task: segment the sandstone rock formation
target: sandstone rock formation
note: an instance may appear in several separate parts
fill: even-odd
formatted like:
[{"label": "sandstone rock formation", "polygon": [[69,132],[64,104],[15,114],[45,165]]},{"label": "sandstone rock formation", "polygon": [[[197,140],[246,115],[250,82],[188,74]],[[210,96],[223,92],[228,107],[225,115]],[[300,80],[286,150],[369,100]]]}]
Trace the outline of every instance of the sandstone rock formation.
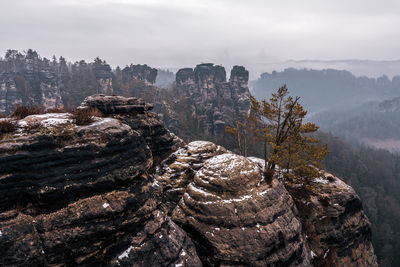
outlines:
[{"label": "sandstone rock formation", "polygon": [[315,179],[309,183],[301,183],[287,182],[286,185],[299,210],[299,217],[303,224],[307,237],[307,242],[312,252],[313,262],[313,266],[377,266],[376,256],[375,256],[371,241],[371,230],[370,223],[363,211],[360,199],[353,189],[337,177],[328,174],[324,177]]},{"label": "sandstone rock formation", "polygon": [[105,63],[101,62],[101,60],[97,60],[94,65],[93,67],[93,71],[96,79],[98,83],[98,86],[97,93],[100,94],[112,95],[114,92],[112,82],[112,71],[110,65]]},{"label": "sandstone rock formation", "polygon": [[[116,266],[356,266],[376,266],[376,260],[371,243],[371,229],[367,218],[363,213],[360,200],[353,189],[337,178],[328,176],[304,183],[286,182],[274,179],[269,183],[264,180],[257,160],[236,155],[210,142],[198,141],[187,144],[166,130],[157,115],[151,112],[153,106],[140,99],[114,96],[94,95],[84,101],[79,108],[97,107],[105,117],[94,117],[94,122],[78,127],[69,113],[52,113],[29,116],[19,121],[16,132],[3,135],[0,140],[0,244],[0,266],[18,265],[41,266],[53,265]],[[234,81],[242,84],[245,77]]]},{"label": "sandstone rock formation", "polygon": [[182,226],[193,238],[198,248],[199,253],[204,262],[212,266],[227,265],[239,265],[266,266],[271,265],[294,266],[309,266],[309,261],[302,235],[302,229],[300,221],[296,217],[296,209],[290,196],[278,181],[274,180],[271,185],[264,184],[257,187],[262,178],[260,170],[255,164],[244,158],[230,153],[226,153],[207,160],[195,176],[193,183],[189,185],[177,208],[173,212],[172,218]]},{"label": "sandstone rock formation", "polygon": [[256,158],[247,159],[233,154],[221,147],[209,142],[195,141],[180,149],[163,162],[157,172],[156,179],[164,187],[164,201],[172,214],[172,218],[187,232],[194,242],[200,257],[205,265],[217,266],[221,265],[228,266],[311,266],[377,266],[376,260],[371,243],[371,231],[369,222],[362,210],[360,201],[354,190],[336,177],[326,178],[319,178],[309,183],[283,183],[274,178],[270,185],[264,182],[260,173],[260,166],[264,162]]},{"label": "sandstone rock formation", "polygon": [[123,74],[132,79],[140,80],[144,81],[147,85],[153,85],[156,81],[157,73],[157,69],[153,68],[150,67],[145,64],[143,65],[139,65],[141,64],[135,65],[131,64],[131,65],[126,67],[122,70]]},{"label": "sandstone rock formation", "polygon": [[0,58],[0,114],[9,114],[13,112],[15,104],[43,106],[49,109],[64,106],[71,108],[77,107],[82,101],[86,97],[93,94],[103,94],[107,95],[120,94],[144,98],[148,101],[155,102],[157,90],[154,85],[157,74],[157,70],[146,65],[132,65],[128,66],[121,71],[120,69],[113,71],[109,64],[97,57],[92,63],[87,63],[83,60],[72,63],[67,62],[62,56],[58,61],[54,56],[52,61],[45,58],[40,57],[37,52],[30,49],[26,52],[20,53],[15,50],[8,50],[4,60]]},{"label": "sandstone rock formation", "polygon": [[[175,76],[175,83],[167,89],[156,88],[157,69],[144,65],[129,65],[122,69],[118,67],[114,70],[104,61],[97,57],[92,63],[87,63],[83,60],[73,63],[69,63],[62,57],[58,60],[54,57],[52,61],[40,57],[34,50],[28,50],[25,54],[11,49],[6,55],[5,60],[0,60],[0,114],[8,114],[12,113],[16,104],[43,106],[47,108],[52,108],[64,106],[68,108],[76,108],[88,95],[99,94],[110,95],[117,94],[129,97],[138,97],[154,104],[154,111],[158,114],[169,130],[186,140],[190,140],[194,137],[213,138],[224,145],[226,125],[234,126],[237,120],[244,116],[250,109],[250,93],[247,85],[249,77],[249,73],[243,66],[233,66],[228,83],[224,67],[207,63],[197,65],[194,69],[188,68],[179,70]],[[161,71],[163,74],[168,73],[169,80],[173,74]]]},{"label": "sandstone rock formation", "polygon": [[[107,99],[119,107],[118,100],[122,101],[130,113],[119,113],[118,116],[126,116],[125,120],[139,126],[135,131],[121,120],[111,117],[95,118],[95,122],[84,126],[75,125],[68,114],[53,114],[31,115],[20,121],[18,130],[0,140],[0,194],[2,198],[0,206],[0,265],[28,265],[32,266],[55,265],[93,265],[170,266],[185,264],[192,266],[201,266],[193,244],[184,231],[172,222],[167,216],[167,210],[161,202],[161,188],[154,179],[150,171],[153,164],[153,152],[162,158],[162,154],[155,150],[151,150],[144,136],[140,135],[140,124],[151,128],[156,118],[150,116],[146,118],[147,110],[129,107],[129,103],[142,101],[131,99]],[[166,154],[167,144],[163,142],[165,135],[158,138],[153,133],[150,140],[155,143],[163,143],[163,150]],[[169,151],[173,152],[174,140],[171,135]],[[134,120],[149,120],[140,123]]]},{"label": "sandstone rock formation", "polygon": [[37,53],[29,49],[24,59],[18,67],[16,66],[10,69],[0,70],[0,113],[7,114],[12,112],[16,104],[32,105],[43,106],[47,108],[53,108],[62,106],[62,101],[60,88],[57,82],[57,78],[55,72],[50,66],[48,61],[41,61]]},{"label": "sandstone rock formation", "polygon": [[21,94],[17,91],[16,85],[12,75],[9,73],[1,73],[0,76],[0,114],[3,114],[10,113],[14,106],[18,104],[22,104],[22,98]]},{"label": "sandstone rock formation", "polygon": [[142,99],[132,98],[128,98],[117,96],[94,95],[85,99],[80,108],[85,108],[96,107],[105,115],[116,118],[128,125],[145,139],[147,144],[151,149],[154,162],[154,166],[161,162],[166,156],[176,149],[184,142],[167,130],[162,122],[155,113],[148,112],[153,109],[153,105],[145,103]]},{"label": "sandstone rock formation", "polygon": [[[172,217],[193,239],[200,257],[206,266],[309,266],[309,257],[303,240],[301,223],[296,217],[297,212],[291,197],[280,182],[275,180],[269,185],[262,181],[261,171],[256,164],[245,158],[228,152],[223,148],[209,142],[191,142],[186,148],[182,148],[169,157],[158,172],[157,180],[164,186],[164,197],[170,207],[183,194],[177,207],[173,210]],[[184,195],[181,188],[186,188]]]},{"label": "sandstone rock formation", "polygon": [[226,149],[211,142],[201,141],[195,141],[190,143],[185,147],[180,148],[169,156],[158,168],[156,173],[158,182],[160,182],[163,187],[163,200],[169,209],[170,213],[175,208],[185,191],[188,184],[192,182],[196,173],[203,165],[205,160],[217,155],[228,152]]},{"label": "sandstone rock formation", "polygon": [[[189,68],[181,69],[176,73],[176,82],[173,88],[173,94],[177,103],[174,110],[184,109],[186,120],[193,121],[197,123],[191,127],[187,127],[190,131],[203,134],[205,136],[220,136],[225,134],[226,125],[235,125],[236,119],[240,118],[250,110],[250,93],[247,84],[249,76],[248,72],[244,67],[234,66],[231,72],[229,82],[226,82],[226,73],[224,67],[207,63],[198,65],[193,69]],[[166,117],[177,117],[171,111]],[[169,123],[167,118],[165,121],[168,127]]]}]

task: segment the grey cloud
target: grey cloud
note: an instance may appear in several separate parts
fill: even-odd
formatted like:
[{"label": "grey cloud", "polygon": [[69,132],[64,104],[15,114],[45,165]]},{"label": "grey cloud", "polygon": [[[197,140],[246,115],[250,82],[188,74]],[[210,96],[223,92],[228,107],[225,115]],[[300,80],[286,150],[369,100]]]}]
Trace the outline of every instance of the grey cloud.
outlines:
[{"label": "grey cloud", "polygon": [[289,59],[337,59],[350,58],[397,59],[400,40],[399,28],[400,20],[400,1],[346,0],[327,1],[315,0],[290,0],[274,1],[256,0],[250,1],[234,0],[204,1],[186,0],[165,1],[157,0],[100,0],[96,1],[55,0],[18,1],[1,1],[0,32],[2,39],[0,43],[0,52],[4,53],[7,48],[23,49],[32,48],[45,56],[62,55],[72,61],[82,59],[90,60],[99,55],[114,66],[134,63],[145,63],[158,67],[172,67],[191,66],[199,62],[209,61],[225,65],[242,64],[257,73],[264,63]]}]

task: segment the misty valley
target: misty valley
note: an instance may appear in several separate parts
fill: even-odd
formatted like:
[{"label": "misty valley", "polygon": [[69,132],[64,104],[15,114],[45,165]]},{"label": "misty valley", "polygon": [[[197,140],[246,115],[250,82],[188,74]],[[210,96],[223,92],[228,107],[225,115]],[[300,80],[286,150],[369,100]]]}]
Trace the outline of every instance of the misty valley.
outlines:
[{"label": "misty valley", "polygon": [[0,265],[74,265],[173,266],[375,266],[398,266],[400,245],[400,76],[372,78],[356,76],[347,71],[331,69],[318,70],[288,68],[280,72],[262,73],[259,78],[249,81],[249,72],[244,66],[233,66],[229,72],[221,65],[202,63],[192,68],[182,68],[174,72],[138,64],[112,68],[106,61],[98,57],[92,62],[81,61],[69,62],[63,57],[48,59],[30,49],[25,52],[9,49],[0,61],[0,160],[0,193],[3,200],[0,206]]}]

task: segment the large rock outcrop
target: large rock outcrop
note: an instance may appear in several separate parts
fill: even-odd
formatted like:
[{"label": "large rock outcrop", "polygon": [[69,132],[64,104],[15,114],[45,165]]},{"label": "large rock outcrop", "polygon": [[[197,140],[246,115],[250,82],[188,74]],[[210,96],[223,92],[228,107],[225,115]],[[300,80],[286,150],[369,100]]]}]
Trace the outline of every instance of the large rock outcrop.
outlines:
[{"label": "large rock outcrop", "polygon": [[[2,138],[0,142],[0,192],[2,199],[0,206],[0,265],[28,265],[32,266],[55,265],[80,265],[173,266],[181,264],[192,266],[201,266],[194,245],[185,232],[169,219],[167,210],[161,202],[161,188],[151,174],[154,159],[152,155],[159,152],[150,149],[146,138],[140,134],[140,129],[133,130],[125,121],[130,121],[132,124],[150,127],[155,118],[145,116],[148,112],[143,109],[136,110],[129,103],[141,100],[115,98],[113,104],[119,107],[118,101],[122,101],[130,113],[118,113],[120,117],[127,116],[124,121],[113,117],[97,118],[90,125],[76,126],[68,113],[32,115],[18,122],[19,126],[17,131]],[[169,151],[174,151],[175,140],[171,135]],[[157,142],[157,135],[151,135],[152,141]],[[149,120],[140,124],[134,120]],[[166,146],[165,142],[162,151],[166,153]]]},{"label": "large rock outcrop", "polygon": [[94,64],[93,68],[93,72],[98,84],[97,93],[100,94],[113,95],[114,91],[112,83],[112,71],[110,65],[105,63],[106,62],[101,62],[101,60],[97,60]]},{"label": "large rock outcrop", "polygon": [[180,148],[169,156],[157,169],[157,180],[163,187],[163,201],[168,207],[170,212],[174,209],[183,195],[188,184],[192,182],[196,173],[203,165],[204,161],[214,156],[228,152],[226,149],[211,142],[201,141],[195,141],[190,143],[185,147]]},{"label": "large rock outcrop", "polygon": [[162,163],[157,171],[156,179],[164,188],[163,198],[173,219],[187,232],[194,242],[200,257],[205,265],[246,266],[378,266],[371,242],[371,230],[369,222],[362,209],[361,201],[352,188],[339,179],[330,175],[310,181],[288,182],[284,183],[274,178],[270,184],[263,181],[260,168],[264,162],[256,158],[246,158],[238,156],[210,142],[197,141],[191,143],[172,154]]},{"label": "large rock outcrop", "polygon": [[126,78],[127,77],[128,77],[132,79],[144,81],[147,85],[151,85],[155,84],[157,75],[157,69],[153,68],[150,67],[145,64],[143,65],[139,65],[141,64],[135,65],[131,64],[130,66],[125,67],[122,71]]},{"label": "large rock outcrop", "polygon": [[40,61],[37,54],[37,53],[29,50],[19,69],[10,69],[6,71],[0,72],[0,114],[7,114],[11,113],[17,104],[32,105],[43,106],[47,108],[55,108],[63,106],[60,88],[57,82],[56,74],[47,61]]},{"label": "large rock outcrop", "polygon": [[36,51],[29,49],[28,51],[21,53],[15,50],[8,50],[4,59],[0,59],[0,114],[8,114],[12,113],[16,104],[22,104],[28,106],[42,106],[47,109],[62,107],[75,108],[88,96],[94,94],[103,94],[107,95],[120,94],[128,97],[130,96],[139,97],[151,102],[160,102],[157,95],[158,91],[154,85],[157,77],[157,70],[146,65],[131,65],[126,67],[121,70],[119,66],[114,72],[111,68],[104,60],[97,58],[92,62],[88,63],[83,60],[77,61],[73,63],[66,61],[62,56],[58,60],[54,56],[51,61],[45,57],[41,57]]},{"label": "large rock outcrop", "polygon": [[94,95],[86,99],[79,108],[98,108],[105,117],[93,117],[93,122],[87,125],[76,125],[70,113],[52,113],[29,116],[19,121],[15,132],[2,135],[0,141],[0,244],[0,265],[13,266],[81,265],[88,266],[284,266],[376,266],[376,260],[371,243],[371,231],[369,222],[362,210],[361,202],[353,189],[337,178],[328,175],[308,182],[283,182],[277,179],[265,182],[257,159],[238,156],[211,142],[198,141],[187,144],[165,129],[156,114],[151,112],[152,106],[139,99],[114,96]]},{"label": "large rock outcrop", "polygon": [[376,256],[375,256],[371,241],[371,228],[370,223],[363,211],[361,200],[351,187],[338,178],[328,174],[324,177],[318,178],[306,183],[286,182],[286,186],[295,202],[299,210],[299,217],[303,224],[307,237],[307,242],[312,252],[313,262],[313,266],[377,266]]},{"label": "large rock outcrop", "polygon": [[0,114],[4,114],[11,113],[15,105],[18,105],[23,103],[22,97],[20,93],[17,89],[16,86],[13,75],[9,73],[4,73],[4,72],[0,74]]},{"label": "large rock outcrop", "polygon": [[[307,253],[302,233],[302,226],[297,216],[296,208],[289,194],[278,180],[274,180],[271,184],[264,183],[259,166],[247,159],[227,151],[223,148],[209,142],[191,142],[186,148],[182,148],[168,158],[158,172],[157,180],[164,186],[164,198],[170,205],[180,198],[179,203],[172,213],[172,217],[192,238],[195,243],[200,257],[206,266],[309,266],[309,253]],[[180,188],[185,188],[184,193]]]},{"label": "large rock outcrop", "polygon": [[[226,81],[226,73],[224,67],[208,63],[197,65],[194,69],[188,68],[180,69],[176,74],[176,81],[173,89],[173,93],[176,100],[175,110],[181,110],[185,115],[185,119],[189,122],[182,122],[191,125],[186,128],[193,132],[192,135],[201,134],[204,136],[223,136],[227,125],[233,126],[238,118],[243,117],[250,110],[250,93],[247,85],[249,74],[245,68],[240,66],[234,66],[231,72],[229,82]],[[178,115],[173,112],[165,112],[168,119],[164,120],[168,127],[169,123],[169,117],[177,117]],[[193,125],[189,123],[193,121],[197,122]],[[182,131],[181,134],[186,135]]]},{"label": "large rock outcrop", "polygon": [[116,118],[128,125],[135,131],[141,135],[145,140],[147,144],[151,149],[154,162],[154,166],[161,162],[166,156],[183,144],[183,141],[167,130],[164,126],[163,122],[158,118],[157,114],[150,112],[153,108],[153,105],[145,103],[142,99],[132,98],[128,98],[117,96],[94,95],[86,98],[79,108],[98,108],[105,116]]}]

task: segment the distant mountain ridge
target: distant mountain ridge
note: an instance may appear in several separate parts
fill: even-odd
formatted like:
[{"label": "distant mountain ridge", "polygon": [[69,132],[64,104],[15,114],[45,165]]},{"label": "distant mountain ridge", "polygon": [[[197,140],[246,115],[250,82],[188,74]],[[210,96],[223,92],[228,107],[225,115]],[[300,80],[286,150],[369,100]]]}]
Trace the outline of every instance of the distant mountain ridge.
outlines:
[{"label": "distant mountain ridge", "polygon": [[255,68],[256,72],[261,73],[267,71],[272,72],[273,70],[282,71],[287,68],[306,69],[312,69],[316,70],[329,69],[346,70],[357,76],[365,76],[377,78],[383,75],[387,75],[390,78],[400,74],[400,59],[394,60],[381,60],[359,59],[334,59],[330,60],[308,59],[303,59],[299,60],[290,60],[273,62],[263,63],[258,63]]},{"label": "distant mountain ridge", "polygon": [[364,76],[358,77],[347,71],[331,69],[320,70],[288,68],[281,72],[274,71],[270,73],[267,72],[260,75],[258,79],[250,82],[250,86],[254,95],[258,98],[268,98],[271,93],[283,84],[287,85],[292,95],[300,96],[304,105],[310,113],[314,113],[335,108],[340,108],[354,106],[371,101],[381,101],[385,99],[390,99],[394,97],[400,96],[400,75],[395,76],[391,79],[384,75],[378,78],[371,78]]}]

